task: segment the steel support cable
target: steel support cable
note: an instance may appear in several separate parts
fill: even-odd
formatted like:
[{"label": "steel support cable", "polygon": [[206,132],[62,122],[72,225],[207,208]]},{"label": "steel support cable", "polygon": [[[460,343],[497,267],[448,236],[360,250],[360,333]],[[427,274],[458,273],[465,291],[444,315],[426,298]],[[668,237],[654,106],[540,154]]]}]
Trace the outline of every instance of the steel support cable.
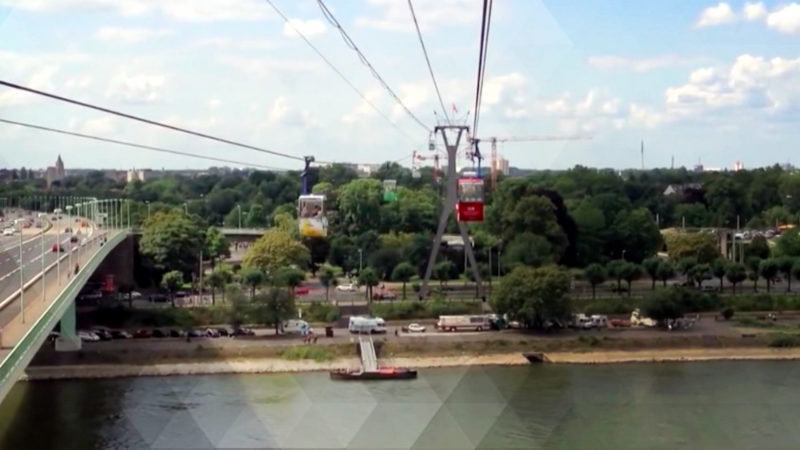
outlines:
[{"label": "steel support cable", "polygon": [[481,29],[478,68],[475,103],[473,115],[473,124],[472,135],[477,137],[477,129],[479,121],[480,109],[482,97],[482,92],[486,63],[486,59],[488,47],[488,40],[491,18],[492,0],[484,0],[483,5],[482,24]]},{"label": "steel support cable", "polygon": [[322,0],[316,0],[322,11],[323,15],[330,24],[338,30],[347,46],[357,53],[359,59],[370,71],[372,75],[390,95],[405,111],[411,118],[427,131],[429,132],[432,130],[426,125],[409,109],[389,86],[352,40],[337,20],[325,5]]},{"label": "steel support cable", "polygon": [[259,147],[241,143],[190,130],[121,112],[72,99],[4,81],[0,79],[0,85],[16,89],[79,106],[99,111],[148,124],[204,138],[231,145],[249,149],[264,153],[295,160],[303,161],[302,157],[274,151]]},{"label": "steel support cable", "polygon": [[413,141],[412,137],[404,131],[363,94],[333,63],[319,51],[304,34],[275,6],[271,0],[265,0],[272,8],[284,21],[329,67],[368,105],[399,132],[409,139]]},{"label": "steel support cable", "polygon": [[444,115],[447,122],[451,122],[441,95],[432,67],[429,57],[414,10],[412,0],[408,0],[408,4],[420,43],[426,62],[437,96]]},{"label": "steel support cable", "polygon": [[260,168],[270,170],[278,170],[285,171],[286,169],[245,162],[208,156],[192,153],[139,144],[135,143],[96,136],[64,130],[23,122],[14,121],[6,119],[0,118],[0,122],[39,130],[88,139],[120,145],[148,150],[213,161]]}]

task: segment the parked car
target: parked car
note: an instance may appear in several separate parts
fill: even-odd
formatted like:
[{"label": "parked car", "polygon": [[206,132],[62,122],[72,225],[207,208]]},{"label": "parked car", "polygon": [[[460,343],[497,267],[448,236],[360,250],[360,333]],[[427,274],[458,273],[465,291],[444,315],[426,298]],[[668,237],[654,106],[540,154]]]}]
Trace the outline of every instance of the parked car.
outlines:
[{"label": "parked car", "polygon": [[79,239],[78,238],[78,237],[74,235],[70,237],[70,242],[73,243],[77,243]]},{"label": "parked car", "polygon": [[255,335],[255,333],[252,329],[245,327],[238,327],[233,329],[233,336],[250,336]]},{"label": "parked car", "polygon": [[336,288],[337,291],[346,292],[356,292],[358,291],[358,287],[354,284],[353,283],[350,283],[346,284],[338,285]]},{"label": "parked car", "polygon": [[95,333],[94,333],[90,331],[82,330],[77,333],[81,341],[86,342],[95,342],[100,341],[100,337]]},{"label": "parked car", "polygon": [[151,294],[148,299],[152,302],[166,302],[169,300],[167,296],[163,294]]},{"label": "parked car", "polygon": [[233,336],[233,331],[227,328],[223,327],[219,328],[216,328],[216,329],[220,336],[225,337]]},{"label": "parked car", "polygon": [[190,337],[195,337],[197,338],[206,336],[205,332],[202,330],[195,329],[191,329],[187,331],[187,335]]},{"label": "parked car", "polygon": [[135,332],[133,337],[136,338],[149,338],[153,336],[153,332],[151,330],[145,329],[140,329]]},{"label": "parked car", "polygon": [[95,327],[90,331],[97,335],[100,339],[100,340],[105,341],[112,340],[113,336],[110,329],[103,327]]},{"label": "parked car", "polygon": [[207,328],[205,331],[205,336],[209,337],[214,338],[220,337],[220,332],[215,329],[211,328]]},{"label": "parked car", "polygon": [[126,331],[122,330],[111,330],[111,334],[113,339],[128,339],[132,338],[132,335]]},{"label": "parked car", "polygon": [[426,329],[423,325],[416,323],[412,323],[407,326],[408,327],[403,327],[403,331],[405,332],[412,333],[424,333]]},{"label": "parked car", "polygon": [[612,327],[615,327],[626,328],[631,326],[631,322],[629,320],[621,319],[611,319],[609,322]]},{"label": "parked car", "polygon": [[155,329],[152,333],[152,337],[157,338],[162,338],[169,337],[169,330]]},{"label": "parked car", "polygon": [[309,287],[305,286],[299,286],[295,288],[295,295],[306,295],[310,293]]},{"label": "parked car", "polygon": [[186,336],[186,332],[182,330],[176,329],[170,329],[169,332],[169,336],[172,337],[184,337]]},{"label": "parked car", "polygon": [[139,292],[137,291],[133,291],[129,293],[129,294],[132,299],[138,299],[142,298],[142,294]]}]

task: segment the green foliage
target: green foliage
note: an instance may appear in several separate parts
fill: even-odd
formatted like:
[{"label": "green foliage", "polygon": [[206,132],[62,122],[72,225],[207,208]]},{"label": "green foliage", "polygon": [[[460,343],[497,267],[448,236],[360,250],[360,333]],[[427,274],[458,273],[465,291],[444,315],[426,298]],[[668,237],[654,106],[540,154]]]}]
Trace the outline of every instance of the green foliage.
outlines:
[{"label": "green foliage", "polygon": [[198,221],[181,213],[173,212],[160,212],[153,215],[145,224],[139,244],[141,253],[151,262],[154,268],[162,272],[173,270],[178,270],[185,274],[192,273],[198,266],[199,254],[204,245],[204,232]]},{"label": "green foliage", "polygon": [[271,288],[264,292],[258,294],[253,300],[253,311],[252,315],[254,322],[268,326],[273,326],[278,331],[282,322],[295,316],[296,310],[294,299],[289,293],[282,289]]},{"label": "green foliage", "polygon": [[663,324],[665,321],[682,317],[686,310],[683,300],[681,291],[677,289],[663,289],[656,292],[644,299],[640,306],[641,310],[645,317],[649,317]]},{"label": "green foliage", "polygon": [[722,317],[726,320],[730,320],[734,315],[735,311],[735,309],[729,306],[724,308],[721,312]]},{"label": "green foliage", "polygon": [[740,263],[732,263],[727,265],[725,272],[725,276],[732,285],[734,294],[736,291],[736,286],[747,278],[747,269],[745,265]]},{"label": "green foliage", "polygon": [[646,258],[655,254],[662,244],[662,237],[650,212],[645,207],[632,210],[623,210],[618,212],[612,225],[613,233],[609,243],[612,248],[612,254],[622,256],[624,251],[625,259],[631,261],[639,263]]},{"label": "green foliage", "polygon": [[359,273],[358,278],[358,284],[367,287],[366,292],[367,297],[371,302],[373,288],[378,285],[380,281],[376,271],[370,267],[367,267]]},{"label": "green foliage", "polygon": [[666,281],[673,278],[676,274],[674,266],[668,261],[660,261],[657,270],[656,277],[661,281],[664,286],[666,286]]},{"label": "green foliage", "polygon": [[759,272],[762,278],[764,278],[767,282],[767,292],[770,292],[770,286],[774,281],[777,276],[780,269],[779,262],[773,258],[762,260],[759,266]]},{"label": "green foliage", "polygon": [[406,262],[401,262],[393,269],[391,278],[395,281],[403,282],[402,293],[403,299],[407,298],[406,297],[406,284],[416,273],[416,269],[410,263]]},{"label": "green foliage", "polygon": [[299,241],[287,233],[277,229],[270,229],[250,247],[243,259],[243,266],[259,268],[270,276],[280,268],[295,265],[301,268],[306,267],[310,260],[310,255],[308,249]]},{"label": "green foliage", "polygon": [[595,263],[588,265],[584,270],[584,276],[587,282],[591,285],[592,289],[592,297],[595,298],[596,296],[596,286],[603,283],[606,278],[606,269],[602,265]]},{"label": "green foliage", "polygon": [[502,255],[503,265],[508,271],[520,265],[535,267],[553,263],[560,255],[554,254],[553,248],[544,236],[526,232],[517,235],[508,243]]},{"label": "green foliage", "polygon": [[762,259],[768,258],[770,255],[770,249],[767,241],[765,237],[761,235],[757,235],[753,237],[749,245],[745,249],[745,254],[748,258],[751,257],[756,257]]},{"label": "green foliage", "polygon": [[555,319],[565,319],[571,312],[571,304],[568,295],[571,279],[568,271],[554,266],[535,268],[520,266],[504,277],[498,286],[494,301],[494,309],[499,314],[508,314],[510,318],[523,322],[527,327],[536,328],[543,326],[546,320]]},{"label": "green foliage", "polygon": [[437,299],[427,301],[402,301],[387,303],[373,303],[370,307],[370,313],[374,316],[380,317],[386,320],[409,320],[414,319],[437,318],[441,315],[477,314],[481,312],[481,306],[477,303],[470,303],[454,301],[448,302]]},{"label": "green foliage", "polygon": [[435,264],[433,271],[434,278],[440,281],[440,284],[446,285],[448,280],[455,278],[454,271],[455,273],[455,266],[450,260],[445,260]]},{"label": "green foliage", "polygon": [[380,217],[380,210],[382,202],[383,187],[380,181],[373,179],[355,179],[340,187],[338,197],[338,210],[342,225],[348,233],[357,234],[374,228],[375,219]]},{"label": "green foliage", "polygon": [[329,293],[330,287],[338,285],[338,281],[334,267],[327,265],[323,265],[319,271],[319,279],[321,284],[325,287],[326,291],[326,301],[330,300],[329,299]]},{"label": "green foliage", "polygon": [[792,230],[788,230],[781,234],[776,243],[775,250],[776,255],[781,256],[796,257],[800,257],[800,232],[793,228]]},{"label": "green foliage", "polygon": [[303,315],[304,319],[310,322],[319,322],[332,323],[339,319],[340,315],[340,311],[339,307],[328,303],[312,302],[311,304],[304,307],[303,310]]},{"label": "green foliage", "polygon": [[242,283],[247,286],[251,289],[251,298],[255,296],[256,289],[263,285],[266,281],[266,276],[263,271],[258,268],[254,267],[244,267],[239,273],[239,277]]},{"label": "green foliage", "polygon": [[293,267],[283,267],[276,271],[272,282],[277,286],[284,286],[289,288],[293,293],[293,289],[301,285],[305,278],[305,272]]},{"label": "green foliage", "polygon": [[226,237],[222,234],[218,228],[211,226],[206,229],[204,245],[204,255],[207,255],[211,260],[213,264],[217,259],[230,256],[230,252],[229,250],[230,246]]},{"label": "green foliage", "polygon": [[780,348],[784,348],[795,347],[800,345],[800,338],[796,335],[782,333],[775,335],[769,343],[769,347]]},{"label": "green foliage", "polygon": [[720,256],[713,234],[698,232],[675,232],[665,233],[664,239],[669,257],[674,261],[679,261],[688,257],[694,257],[698,263],[711,263]]},{"label": "green foliage", "polygon": [[165,273],[162,277],[161,283],[161,287],[167,291],[170,295],[171,302],[174,308],[174,293],[179,290],[183,283],[183,273],[177,270],[173,270]]},{"label": "green foliage", "polygon": [[335,356],[331,350],[323,346],[303,345],[305,346],[289,346],[281,351],[281,357],[290,360],[301,360],[308,359],[320,362],[332,360]]}]

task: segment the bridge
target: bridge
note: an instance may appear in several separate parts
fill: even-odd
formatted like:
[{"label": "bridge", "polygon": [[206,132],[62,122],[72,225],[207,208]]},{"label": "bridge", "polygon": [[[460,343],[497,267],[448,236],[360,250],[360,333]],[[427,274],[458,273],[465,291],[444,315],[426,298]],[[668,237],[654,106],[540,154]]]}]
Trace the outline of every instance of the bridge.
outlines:
[{"label": "bridge", "polygon": [[[0,239],[0,402],[23,373],[26,367],[56,325],[60,322],[60,335],[55,342],[56,351],[75,351],[81,349],[81,342],[76,332],[75,300],[82,288],[104,260],[130,233],[119,221],[116,227],[99,226],[88,218],[65,214],[53,220],[39,214],[39,220],[48,222],[39,229],[23,229],[21,225],[17,235]],[[66,228],[71,228],[74,232],[65,232]]]}]

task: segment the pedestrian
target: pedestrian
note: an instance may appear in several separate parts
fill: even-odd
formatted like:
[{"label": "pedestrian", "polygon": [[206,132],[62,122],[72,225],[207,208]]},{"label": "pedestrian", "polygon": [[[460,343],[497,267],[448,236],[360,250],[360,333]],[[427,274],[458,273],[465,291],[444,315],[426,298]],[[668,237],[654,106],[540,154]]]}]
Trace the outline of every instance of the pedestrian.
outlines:
[{"label": "pedestrian", "polygon": [[394,331],[395,336],[398,336],[399,335],[398,330],[396,327]]}]

